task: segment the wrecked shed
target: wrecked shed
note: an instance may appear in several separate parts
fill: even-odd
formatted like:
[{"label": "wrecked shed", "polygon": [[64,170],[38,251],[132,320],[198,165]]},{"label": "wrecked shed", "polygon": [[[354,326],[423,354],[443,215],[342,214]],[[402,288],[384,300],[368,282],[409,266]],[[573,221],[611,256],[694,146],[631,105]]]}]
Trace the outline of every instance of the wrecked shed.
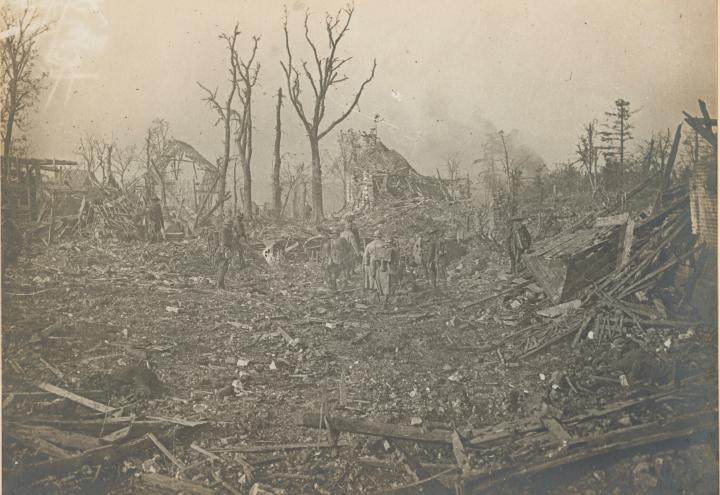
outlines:
[{"label": "wrecked shed", "polygon": [[579,291],[598,279],[612,272],[616,267],[621,250],[619,248],[625,229],[616,224],[584,229],[574,232],[562,234],[539,243],[529,252],[523,255],[523,260],[548,297],[555,303],[566,301]]}]

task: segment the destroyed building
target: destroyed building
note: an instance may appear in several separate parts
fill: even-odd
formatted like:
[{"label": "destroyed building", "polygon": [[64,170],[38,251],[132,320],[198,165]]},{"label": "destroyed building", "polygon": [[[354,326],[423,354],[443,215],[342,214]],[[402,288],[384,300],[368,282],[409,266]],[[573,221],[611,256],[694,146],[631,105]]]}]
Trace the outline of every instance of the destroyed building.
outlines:
[{"label": "destroyed building", "polygon": [[469,179],[442,179],[438,171],[438,177],[425,176],[416,171],[404,157],[397,151],[389,148],[375,136],[367,135],[363,137],[361,147],[345,166],[345,203],[353,210],[371,207],[383,201],[392,201],[420,197],[427,197],[439,200],[452,200],[468,198],[470,188]]}]

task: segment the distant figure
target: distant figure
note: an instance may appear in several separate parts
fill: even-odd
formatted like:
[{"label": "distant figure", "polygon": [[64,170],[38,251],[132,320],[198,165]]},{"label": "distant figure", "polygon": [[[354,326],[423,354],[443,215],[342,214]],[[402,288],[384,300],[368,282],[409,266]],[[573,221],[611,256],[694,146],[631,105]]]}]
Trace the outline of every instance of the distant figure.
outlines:
[{"label": "distant figure", "polygon": [[306,203],[304,206],[303,214],[305,219],[307,220],[311,219],[312,215],[312,207],[308,204]]},{"label": "distant figure", "polygon": [[518,269],[521,259],[522,254],[528,251],[531,245],[531,237],[529,232],[526,227],[522,222],[523,218],[519,217],[512,218],[507,241],[508,252],[511,264],[511,272],[514,274],[518,273]]},{"label": "distant figure", "polygon": [[236,236],[236,231],[232,219],[227,218],[222,226],[222,233],[219,239],[217,239],[218,245],[214,258],[217,266],[217,277],[216,288],[221,289],[225,289],[225,277],[233,257],[237,253],[239,246],[239,241]]},{"label": "distant figure", "polygon": [[367,290],[376,290],[376,273],[379,266],[379,260],[376,259],[376,253],[383,249],[386,243],[382,240],[380,231],[375,231],[373,235],[373,239],[365,248],[363,256],[363,272],[364,276],[363,283],[363,288]]},{"label": "distant figure", "polygon": [[444,285],[446,282],[447,250],[438,230],[431,230],[429,233],[429,239],[427,249],[427,258],[425,261],[425,272],[429,279],[433,288],[436,288],[438,279],[441,279]]},{"label": "distant figure", "polygon": [[377,298],[383,302],[383,305],[387,305],[390,296],[394,294],[400,278],[399,255],[397,248],[390,242],[386,242],[381,246],[374,249],[373,254],[373,260],[372,264],[375,268],[375,272],[374,277],[376,294]]},{"label": "distant figure", "polygon": [[355,257],[355,261],[353,264],[352,270],[354,270],[354,266],[362,256],[360,236],[357,227],[353,223],[353,219],[352,215],[347,215],[345,218],[344,228],[340,236],[348,242],[352,248]]},{"label": "distant figure", "polygon": [[340,228],[334,233],[334,237],[327,242],[323,253],[327,256],[324,260],[324,273],[329,286],[335,290],[337,287],[337,280],[340,279],[342,284],[346,285],[355,262],[355,254],[351,245],[346,239],[341,236]]},{"label": "distant figure", "polygon": [[150,242],[156,242],[164,237],[164,221],[162,209],[159,198],[155,196],[151,199],[151,204],[148,210],[148,214],[150,227]]}]

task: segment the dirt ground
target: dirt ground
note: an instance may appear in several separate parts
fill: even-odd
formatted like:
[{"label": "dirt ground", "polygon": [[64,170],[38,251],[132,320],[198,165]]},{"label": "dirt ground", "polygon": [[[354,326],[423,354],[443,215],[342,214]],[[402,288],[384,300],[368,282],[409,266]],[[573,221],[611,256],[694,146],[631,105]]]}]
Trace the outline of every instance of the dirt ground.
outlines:
[{"label": "dirt ground", "polygon": [[[411,442],[390,442],[377,437],[342,433],[336,451],[324,447],[326,432],[296,424],[303,413],[330,414],[392,424],[454,429],[462,434],[478,428],[531,418],[550,406],[563,419],[614,402],[657,392],[671,380],[707,374],[700,392],[687,399],[648,403],[577,427],[568,433],[580,436],[659,419],[715,404],[716,332],[706,327],[645,329],[571,346],[570,338],[526,359],[519,359],[533,334],[517,336],[518,330],[538,322],[535,309],[549,305],[542,294],[526,287],[479,305],[465,306],[490,294],[514,287],[502,255],[491,245],[477,244],[451,267],[447,287],[432,289],[422,277],[407,283],[385,308],[360,288],[359,272],[350,285],[333,292],[323,286],[319,266],[299,257],[273,269],[255,254],[244,267],[231,266],[225,291],[212,288],[213,272],[201,242],[195,240],[150,244],[80,239],[39,251],[7,272],[3,295],[3,400],[13,393],[12,402],[3,405],[4,424],[27,417],[77,419],[91,416],[91,410],[37,389],[35,381],[49,382],[101,403],[123,408],[123,415],[183,418],[208,424],[166,445],[185,466],[205,459],[188,445],[192,442],[221,456],[222,461],[190,471],[187,477],[200,484],[213,482],[213,472],[239,493],[246,493],[254,482],[265,483],[279,493],[370,493],[415,481],[397,460],[399,443],[435,474],[457,465],[451,448]],[[703,437],[591,460],[574,466],[494,487],[493,493],[623,494],[628,493],[717,493],[717,438]],[[158,450],[99,467],[93,467],[19,486],[4,485],[8,493],[149,493],[138,483],[142,473],[158,472],[172,477],[178,469]],[[513,439],[489,449],[468,449],[473,468],[529,460],[543,455]],[[3,444],[3,470],[44,459],[25,444],[6,438]],[[633,376],[633,339],[663,358],[643,369],[659,369],[654,376]],[[292,443],[310,444],[307,448],[245,453],[231,452],[234,447]],[[631,377],[630,387],[623,387],[615,377],[624,372]],[[674,363],[671,378],[664,368],[665,363]]]}]

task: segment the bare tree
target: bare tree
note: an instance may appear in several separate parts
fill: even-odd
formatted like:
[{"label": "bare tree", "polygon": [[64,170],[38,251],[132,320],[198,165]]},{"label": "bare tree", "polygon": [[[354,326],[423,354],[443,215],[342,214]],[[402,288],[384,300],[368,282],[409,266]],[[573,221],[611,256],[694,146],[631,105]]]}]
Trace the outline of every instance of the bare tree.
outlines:
[{"label": "bare tree", "polygon": [[111,175],[111,164],[108,159],[110,149],[113,145],[101,137],[95,136],[88,133],[81,137],[78,147],[78,154],[88,173],[92,180],[99,184],[104,184],[108,176]]},{"label": "bare tree", "polygon": [[279,218],[282,212],[282,190],[280,177],[281,173],[281,156],[280,152],[281,138],[281,111],[283,94],[282,93],[282,87],[278,88],[276,110],[276,126],[275,131],[274,154],[272,177],[273,211],[276,217]]},{"label": "bare tree", "polygon": [[282,171],[281,180],[282,189],[286,191],[282,206],[280,213],[280,217],[284,214],[288,201],[295,187],[298,183],[306,181],[306,177],[305,164],[302,162],[294,165],[288,162],[285,162],[285,167]]},{"label": "bare tree", "polygon": [[450,194],[453,200],[456,196],[456,182],[458,178],[459,174],[460,167],[460,163],[457,155],[447,156],[445,166],[449,181],[450,189]]},{"label": "bare tree", "polygon": [[[286,47],[288,58],[287,63],[280,62],[286,77],[290,101],[304,126],[309,140],[311,150],[312,204],[315,220],[323,218],[322,172],[321,168],[319,142],[341,122],[348,117],[357,105],[365,87],[373,78],[377,64],[374,59],[370,76],[363,81],[352,102],[342,114],[323,129],[320,128],[326,112],[326,99],[329,88],[350,79],[346,75],[340,74],[339,69],[352,58],[339,58],[337,49],[348,30],[354,10],[351,4],[333,16],[326,12],[325,23],[329,53],[324,58],[319,54],[316,44],[312,41],[309,31],[309,11],[306,11],[304,24],[305,30],[305,38],[313,53],[315,66],[311,69],[306,61],[301,61],[299,66],[294,65],[290,45],[287,24],[287,10],[285,13],[284,28]],[[311,86],[313,95],[311,109],[311,113],[307,113],[301,99],[301,88],[298,67],[302,69],[305,77]],[[343,23],[342,18],[344,13],[345,18]]]},{"label": "bare tree", "polygon": [[581,136],[577,146],[576,152],[586,172],[591,188],[592,199],[594,199],[597,193],[599,187],[600,171],[598,167],[598,163],[601,149],[598,145],[597,140],[598,135],[597,130],[597,122],[594,120],[584,126],[585,135]]},{"label": "bare tree", "polygon": [[129,179],[128,174],[131,173],[133,168],[137,163],[139,156],[136,145],[132,144],[123,148],[124,147],[116,147],[113,156],[112,169],[116,171],[119,178],[119,184],[123,191],[125,191],[127,186],[126,179]]},{"label": "bare tree", "polygon": [[36,62],[38,58],[37,43],[40,36],[48,30],[48,25],[40,23],[38,12],[27,5],[21,12],[16,12],[6,3],[0,7],[0,31],[4,32],[4,36],[0,42],[1,71],[0,120],[2,124],[0,131],[3,141],[3,159],[2,178],[8,177],[13,145],[13,133],[15,126],[22,130],[28,124],[29,112],[37,101],[40,92],[47,76],[45,72],[37,73]]},{"label": "bare tree", "polygon": [[169,125],[167,121],[158,118],[153,120],[152,124],[148,129],[145,141],[146,165],[146,201],[148,205],[152,194],[155,194],[155,189],[156,185],[160,187],[160,192],[162,203],[166,206],[166,196],[165,181],[166,169],[169,162],[169,148],[170,144],[169,129]]},{"label": "bare tree", "polygon": [[[204,99],[210,107],[218,113],[216,124],[222,123],[224,127],[224,152],[219,164],[219,177],[218,188],[220,227],[220,235],[223,235],[222,223],[224,219],[224,207],[227,173],[230,160],[230,143],[233,125],[236,125],[236,141],[240,154],[240,159],[245,176],[243,202],[248,216],[252,214],[252,202],[250,192],[251,185],[250,162],[252,154],[252,123],[250,102],[251,90],[256,81],[259,65],[253,71],[251,67],[256,53],[259,38],[253,37],[254,43],[251,56],[247,63],[242,62],[237,53],[237,40],[240,33],[239,26],[237,22],[231,35],[221,34],[219,38],[226,42],[230,60],[230,89],[226,98],[221,104],[217,96],[218,88],[212,91],[198,82],[197,84],[208,94]],[[240,101],[241,107],[239,111],[232,107],[236,97]]]},{"label": "bare tree", "polygon": [[246,62],[238,56],[237,49],[231,52],[232,63],[236,68],[239,79],[236,83],[238,85],[237,92],[241,111],[231,110],[236,122],[236,141],[240,161],[243,171],[243,192],[242,197],[244,214],[251,219],[253,214],[252,189],[251,160],[253,151],[252,142],[252,89],[256,83],[260,68],[259,61],[253,65],[260,37],[254,36],[252,49],[250,56]]}]

